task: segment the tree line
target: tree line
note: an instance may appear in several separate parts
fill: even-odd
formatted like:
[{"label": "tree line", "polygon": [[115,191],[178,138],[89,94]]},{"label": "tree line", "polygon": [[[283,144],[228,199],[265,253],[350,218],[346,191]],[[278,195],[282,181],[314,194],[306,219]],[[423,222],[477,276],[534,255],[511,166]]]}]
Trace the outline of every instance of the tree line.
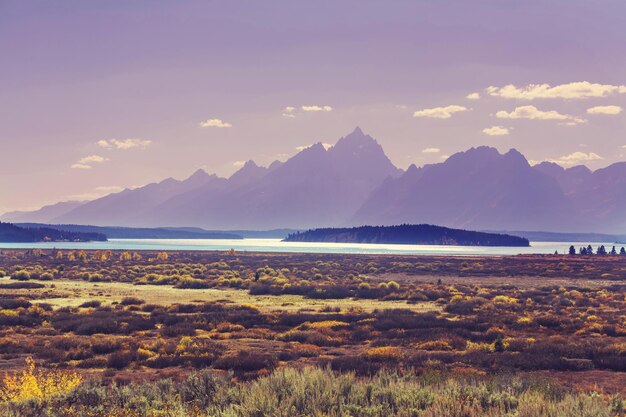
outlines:
[{"label": "tree line", "polygon": [[[572,244],[569,249],[569,255],[577,255],[575,254],[584,255],[610,255],[614,256],[618,255],[617,251],[616,246],[612,247],[611,251],[607,251],[604,245],[599,246],[595,252],[591,244],[586,247],[580,247],[577,253],[576,249]],[[626,250],[623,246],[619,251],[619,255],[624,256],[626,255]]]}]

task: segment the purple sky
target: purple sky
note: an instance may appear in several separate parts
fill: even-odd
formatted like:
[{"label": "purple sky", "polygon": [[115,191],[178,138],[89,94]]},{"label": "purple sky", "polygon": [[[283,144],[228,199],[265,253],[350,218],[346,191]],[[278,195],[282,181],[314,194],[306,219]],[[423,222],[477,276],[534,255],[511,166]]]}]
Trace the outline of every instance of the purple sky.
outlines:
[{"label": "purple sky", "polygon": [[[625,159],[626,86],[626,1],[546,0],[317,1],[313,2],[277,1],[41,0],[0,0],[0,211],[30,209],[61,200],[87,198],[173,176],[181,179],[198,168],[228,176],[243,160],[254,159],[261,165],[293,155],[298,147],[320,141],[332,143],[358,126],[379,140],[393,162],[400,167],[441,161],[449,154],[486,143],[503,151],[515,147],[533,161],[554,160],[570,166],[581,161],[594,169]],[[549,84],[551,88],[526,88],[530,84]],[[475,91],[480,99],[465,98]]]}]

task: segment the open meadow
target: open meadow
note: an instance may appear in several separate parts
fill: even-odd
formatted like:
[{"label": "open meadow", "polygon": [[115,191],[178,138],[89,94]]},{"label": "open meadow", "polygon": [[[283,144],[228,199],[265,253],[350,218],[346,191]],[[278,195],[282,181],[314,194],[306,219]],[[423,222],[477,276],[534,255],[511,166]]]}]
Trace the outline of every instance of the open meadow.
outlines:
[{"label": "open meadow", "polygon": [[0,257],[0,371],[3,375],[1,415],[100,416],[273,415],[400,416],[620,416],[626,387],[626,256],[600,256],[426,257],[390,255],[341,255],[217,252],[130,252],[31,250],[2,250]]}]

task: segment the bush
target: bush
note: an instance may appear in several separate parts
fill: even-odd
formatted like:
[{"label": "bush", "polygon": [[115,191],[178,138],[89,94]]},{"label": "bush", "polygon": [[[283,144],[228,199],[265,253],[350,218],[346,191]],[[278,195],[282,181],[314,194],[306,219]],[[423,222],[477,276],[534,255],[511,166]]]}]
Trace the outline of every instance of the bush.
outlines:
[{"label": "bush", "polygon": [[273,370],[277,363],[277,358],[273,355],[259,352],[241,351],[234,355],[224,356],[217,361],[214,366],[219,369],[223,369],[246,372],[257,371],[264,369]]},{"label": "bush", "polygon": [[136,305],[140,305],[145,303],[145,301],[141,299],[134,297],[124,297],[120,302],[121,305],[125,306]]},{"label": "bush", "polygon": [[96,300],[91,300],[93,301],[88,301],[83,303],[78,307],[82,308],[96,308],[101,306],[101,302]]},{"label": "bush", "polygon": [[119,370],[124,368],[131,364],[135,358],[135,353],[128,351],[121,351],[115,352],[110,354],[107,359],[107,367]]},{"label": "bush", "polygon": [[46,273],[41,274],[39,278],[41,280],[48,281],[53,280],[54,277],[52,273],[48,272],[44,272]]},{"label": "bush", "polygon": [[28,271],[24,270],[18,270],[12,274],[10,278],[13,280],[23,281],[27,281],[31,278],[31,274]]}]

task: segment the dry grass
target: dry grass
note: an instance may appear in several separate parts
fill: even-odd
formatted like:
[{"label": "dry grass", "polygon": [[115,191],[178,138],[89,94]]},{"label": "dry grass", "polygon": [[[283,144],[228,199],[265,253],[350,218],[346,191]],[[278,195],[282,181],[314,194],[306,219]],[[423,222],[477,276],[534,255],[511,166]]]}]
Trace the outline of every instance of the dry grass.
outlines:
[{"label": "dry grass", "polygon": [[[296,295],[283,295],[279,296],[265,295],[251,295],[245,290],[224,288],[216,289],[182,289],[161,285],[134,285],[130,283],[112,282],[103,283],[63,280],[55,280],[52,289],[49,281],[40,283],[46,285],[44,289],[10,290],[0,289],[0,294],[18,294],[36,298],[41,302],[48,303],[56,307],[76,307],[88,301],[96,300],[101,301],[103,305],[108,305],[121,302],[122,298],[135,297],[143,300],[148,304],[153,304],[165,306],[176,304],[199,303],[222,301],[226,300],[233,303],[253,305],[266,312],[275,311],[291,311],[310,310],[317,311],[321,309],[338,307],[342,309],[360,308],[366,311],[372,311],[378,309],[405,309],[418,312],[441,311],[441,306],[431,302],[422,302],[411,305],[404,300],[385,301],[381,300],[327,299],[312,299]],[[33,279],[31,282],[40,282]]]}]

